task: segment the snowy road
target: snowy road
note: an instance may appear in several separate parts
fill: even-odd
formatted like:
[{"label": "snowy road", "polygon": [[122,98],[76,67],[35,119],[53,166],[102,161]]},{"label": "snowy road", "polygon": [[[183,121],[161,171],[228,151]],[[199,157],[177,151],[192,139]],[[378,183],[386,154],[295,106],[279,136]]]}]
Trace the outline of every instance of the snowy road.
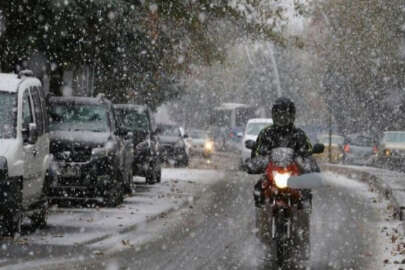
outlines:
[{"label": "snowy road", "polygon": [[[251,187],[255,178],[238,173],[214,185],[212,191],[203,196],[191,209],[178,212],[165,218],[166,227],[162,228],[161,221],[151,224],[149,230],[157,232],[154,239],[146,244],[101,256],[94,260],[76,264],[73,269],[163,269],[167,270],[186,269],[257,269],[262,263],[262,251],[254,235],[254,218],[253,203],[251,199]],[[312,222],[312,269],[363,269],[372,270],[383,269],[384,247],[389,247],[381,232],[382,228],[392,223],[385,220],[389,217],[385,214],[386,205],[373,193],[369,191],[367,186],[340,176],[328,174],[336,185],[315,192]],[[58,269],[72,269],[72,265],[59,265]]]},{"label": "snowy road", "polygon": [[[237,171],[225,172],[210,170],[170,169],[165,171],[165,182],[160,186],[142,186],[139,195],[128,199],[121,209],[69,209],[71,216],[67,218],[59,217],[57,211],[50,217],[53,228],[21,237],[16,243],[3,242],[1,252],[7,259],[0,258],[0,269],[151,269],[258,269],[262,264],[263,251],[254,235],[254,210],[251,191],[256,178]],[[396,226],[395,222],[389,220],[387,204],[383,201],[364,184],[327,172],[330,185],[314,192],[312,222],[312,269],[365,269],[369,270],[394,269],[383,263],[385,258],[389,258],[392,247],[390,231]],[[145,218],[153,211],[163,211],[160,215],[146,223],[135,220]],[[51,231],[64,224],[65,222],[65,235],[53,235]],[[171,207],[181,207],[176,211],[164,211]],[[193,196],[198,188],[200,192],[199,198]],[[137,207],[138,211],[132,215],[133,207]]]}]

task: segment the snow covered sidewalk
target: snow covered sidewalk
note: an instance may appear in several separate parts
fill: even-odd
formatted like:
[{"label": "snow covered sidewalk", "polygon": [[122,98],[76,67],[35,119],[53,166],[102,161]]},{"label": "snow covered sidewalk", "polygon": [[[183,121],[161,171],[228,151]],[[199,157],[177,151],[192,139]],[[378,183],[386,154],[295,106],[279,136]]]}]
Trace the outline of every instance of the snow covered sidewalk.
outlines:
[{"label": "snow covered sidewalk", "polygon": [[[50,213],[48,224],[48,228],[34,232],[24,229],[22,235],[15,240],[1,241],[0,258],[0,269],[26,269],[27,265],[31,267],[39,267],[54,263],[80,259],[80,250],[87,250],[86,254],[95,256],[120,248],[131,247],[136,239],[137,244],[150,237],[154,232],[147,232],[145,229],[150,221],[163,218],[172,212],[192,204],[200,194],[212,184],[216,183],[224,177],[223,171],[190,169],[163,169],[162,183],[154,185],[146,185],[143,178],[133,178],[137,185],[135,193],[131,196],[126,198],[123,204],[116,208],[53,208]],[[49,259],[50,255],[55,258],[50,263]],[[47,254],[47,250],[51,250],[52,254]]]},{"label": "snow covered sidewalk", "polygon": [[[343,174],[349,177],[361,180],[369,184],[383,194],[386,198],[390,200],[395,210],[395,217],[403,221],[405,220],[405,173],[372,167],[327,164],[323,164],[322,166],[324,170],[328,170]],[[405,221],[403,224],[405,229]]]}]

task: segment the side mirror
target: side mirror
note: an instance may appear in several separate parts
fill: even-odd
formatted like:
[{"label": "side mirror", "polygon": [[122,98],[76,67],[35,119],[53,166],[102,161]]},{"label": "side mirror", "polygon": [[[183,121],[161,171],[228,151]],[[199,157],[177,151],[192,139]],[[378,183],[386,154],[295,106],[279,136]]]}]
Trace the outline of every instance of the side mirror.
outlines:
[{"label": "side mirror", "polygon": [[35,144],[38,138],[38,132],[37,125],[34,123],[30,123],[27,125],[29,126],[22,129],[23,139],[24,137],[24,142],[30,144]]},{"label": "side mirror", "polygon": [[245,141],[245,147],[248,149],[253,150],[255,148],[256,142],[252,140],[249,140]]},{"label": "side mirror", "polygon": [[184,134],[183,137],[184,138],[189,138],[188,134]]},{"label": "side mirror", "polygon": [[318,143],[314,145],[312,151],[313,154],[318,154],[323,153],[325,148],[324,144],[322,144]]},{"label": "side mirror", "polygon": [[155,135],[159,135],[158,134],[162,133],[162,129],[159,127],[158,127],[154,130],[153,134]]}]

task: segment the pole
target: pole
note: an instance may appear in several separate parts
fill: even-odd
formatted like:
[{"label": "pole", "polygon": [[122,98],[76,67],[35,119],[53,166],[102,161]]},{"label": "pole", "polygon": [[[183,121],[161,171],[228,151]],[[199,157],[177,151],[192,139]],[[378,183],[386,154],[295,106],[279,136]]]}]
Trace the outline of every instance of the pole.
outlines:
[{"label": "pole", "polygon": [[329,111],[329,145],[328,149],[329,161],[331,164],[332,160],[332,114],[330,110]]}]

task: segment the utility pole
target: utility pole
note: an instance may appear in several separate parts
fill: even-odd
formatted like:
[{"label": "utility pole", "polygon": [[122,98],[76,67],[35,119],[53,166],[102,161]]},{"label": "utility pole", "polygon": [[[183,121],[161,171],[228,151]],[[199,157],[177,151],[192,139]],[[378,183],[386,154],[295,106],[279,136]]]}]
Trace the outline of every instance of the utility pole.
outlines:
[{"label": "utility pole", "polygon": [[329,145],[328,149],[329,161],[331,164],[332,160],[332,113],[329,107]]}]

